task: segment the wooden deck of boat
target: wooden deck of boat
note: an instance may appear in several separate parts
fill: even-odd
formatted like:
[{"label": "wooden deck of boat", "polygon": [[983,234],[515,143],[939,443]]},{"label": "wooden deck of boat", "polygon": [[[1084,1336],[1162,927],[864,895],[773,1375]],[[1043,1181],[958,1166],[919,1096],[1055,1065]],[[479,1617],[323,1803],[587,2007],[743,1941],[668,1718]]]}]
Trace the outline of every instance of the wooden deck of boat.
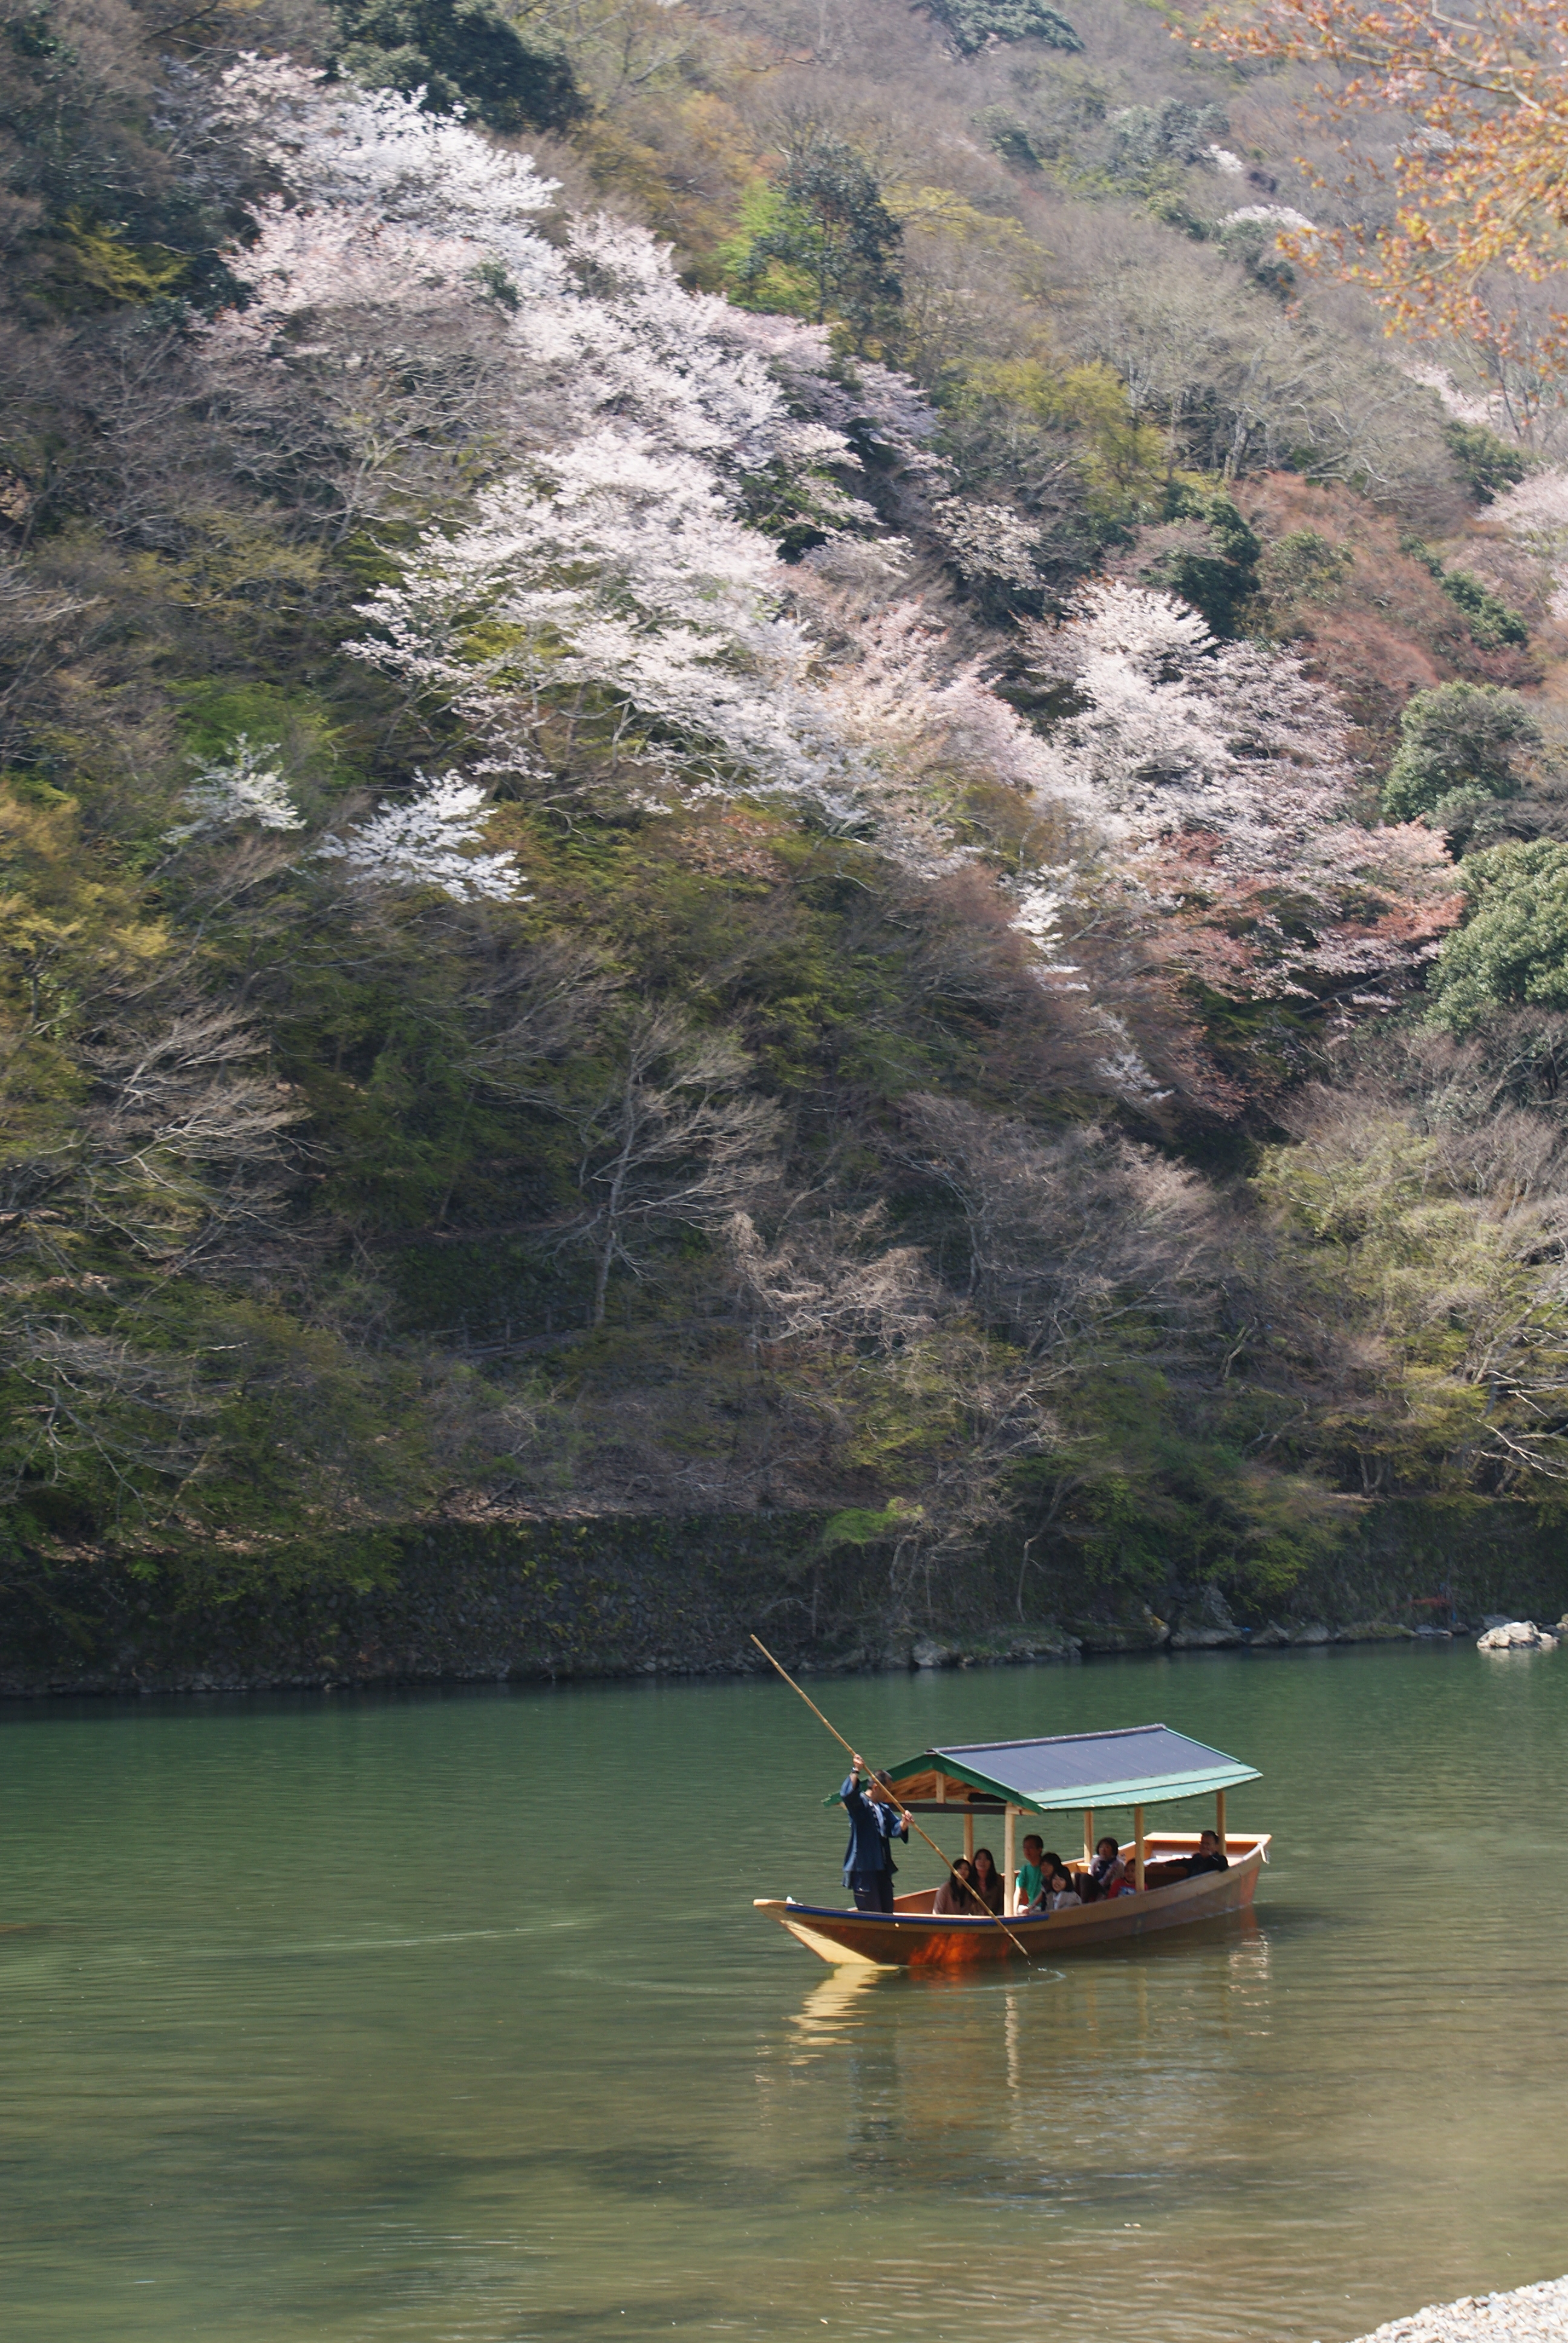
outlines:
[{"label": "wooden deck of boat", "polygon": [[[1020,1957],[1020,1944],[1029,1956],[1049,1957],[1241,1912],[1251,1904],[1271,1836],[1229,1835],[1225,1841],[1230,1869],[1147,1888],[1141,1893],[1035,1917],[971,1918],[931,1915],[935,1887],[897,1898],[892,1916],[806,1906],[790,1899],[755,1898],[755,1908],[778,1920],[795,1938],[830,1964],[893,1967],[956,1966]],[[1151,1834],[1145,1845],[1151,1864],[1196,1852],[1196,1834]]]}]

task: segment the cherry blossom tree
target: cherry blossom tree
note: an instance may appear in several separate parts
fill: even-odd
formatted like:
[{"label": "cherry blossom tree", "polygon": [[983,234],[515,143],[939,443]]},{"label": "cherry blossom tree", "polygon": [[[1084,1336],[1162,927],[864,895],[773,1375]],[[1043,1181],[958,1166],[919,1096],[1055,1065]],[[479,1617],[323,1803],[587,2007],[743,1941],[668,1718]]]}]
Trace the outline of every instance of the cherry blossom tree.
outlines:
[{"label": "cherry blossom tree", "polygon": [[[452,308],[455,296],[470,295],[483,282],[474,276],[483,257],[467,239],[397,224],[369,205],[340,205],[308,209],[292,206],[275,196],[257,209],[256,237],[230,265],[253,295],[249,307],[225,312],[212,330],[219,338],[236,338],[264,352],[292,323],[328,312],[396,310],[407,321],[411,311]],[[304,337],[297,347],[307,353],[310,343]]]},{"label": "cherry blossom tree", "polygon": [[[866,524],[871,515],[847,487],[861,466],[849,435],[876,439],[885,463],[935,496],[926,517],[936,538],[955,529],[976,558],[994,556],[995,526],[974,526],[942,463],[927,448],[937,417],[910,382],[872,361],[841,366],[823,328],[746,312],[680,287],[668,252],[639,226],[602,216],[568,220],[549,240],[536,226],[555,185],[458,119],[427,116],[412,98],[325,82],[286,61],[246,59],[224,76],[226,117],[256,145],[287,192],[258,211],[255,238],[230,256],[231,269],[252,292],[251,307],[220,320],[210,339],[216,358],[247,342],[256,357],[286,321],[295,353],[363,364],[367,314],[428,328],[464,304],[510,344],[513,363],[504,387],[487,386],[491,430],[529,447],[615,422],[663,449],[703,456],[728,482],[776,472],[794,504],[828,529]],[[1023,525],[1009,514],[992,519],[1016,536]],[[1009,538],[1008,574],[1025,558]]]},{"label": "cherry blossom tree", "polygon": [[185,789],[185,803],[193,819],[168,830],[166,842],[177,845],[204,832],[251,820],[265,830],[297,831],[306,825],[294,803],[276,761],[283,753],[276,743],[253,745],[243,731],[236,736],[229,756],[205,764],[197,760],[196,779]]},{"label": "cherry blossom tree", "polygon": [[557,184],[535,173],[530,157],[496,145],[471,131],[457,115],[428,115],[415,100],[392,90],[369,91],[305,70],[286,57],[264,59],[250,55],[225,73],[216,120],[243,134],[271,166],[296,203],[313,214],[336,206],[463,242],[505,264],[518,298],[537,297],[561,284],[566,264],[530,224],[549,204]]},{"label": "cherry blossom tree", "polygon": [[699,458],[664,453],[642,436],[608,427],[541,456],[483,498],[474,524],[448,538],[432,535],[397,586],[383,587],[363,609],[374,630],[350,648],[420,694],[433,694],[462,716],[486,747],[485,770],[538,780],[547,770],[539,743],[550,733],[559,758],[581,742],[599,752],[598,769],[654,804],[718,788],[834,792],[846,763],[806,682],[812,648],[805,628],[779,611],[784,575],[768,541],[730,517],[722,484]]},{"label": "cherry blossom tree", "polygon": [[[667,253],[643,228],[601,216],[568,222],[559,246],[540,236],[532,222],[550,203],[554,184],[456,118],[427,116],[412,98],[326,83],[286,63],[251,60],[224,77],[230,116],[246,128],[289,190],[257,213],[257,236],[230,261],[265,317],[442,306],[457,292],[498,304],[530,381],[531,405],[551,394],[555,427],[591,432],[610,413],[662,447],[704,454],[729,474],[779,460],[805,468],[859,465],[842,432],[820,418],[799,419],[771,363],[766,337],[736,328],[739,314],[714,297],[687,293]],[[830,367],[826,339],[807,345],[798,335],[790,345],[796,371]],[[224,328],[245,330],[247,310]]]},{"label": "cherry blossom tree", "polygon": [[406,805],[385,799],[373,818],[340,837],[330,833],[316,850],[318,856],[343,861],[352,880],[368,884],[435,887],[454,900],[527,901],[513,852],[477,853],[468,850],[483,842],[486,800],[483,788],[451,772],[434,777],[417,772],[418,794]]},{"label": "cherry blossom tree", "polygon": [[[1254,643],[1215,643],[1196,613],[1169,596],[1108,580],[1065,625],[1024,629],[1037,677],[1070,692],[1071,711],[1041,732],[999,696],[985,661],[960,655],[905,586],[912,548],[893,540],[855,493],[856,438],[878,437],[927,547],[954,568],[1025,586],[1033,575],[1028,527],[1009,511],[967,505],[929,446],[934,417],[913,387],[882,367],[839,367],[821,329],[742,312],[678,284],[668,253],[639,227],[605,218],[568,220],[549,241],[538,229],[553,189],[523,157],[391,92],[367,95],[253,59],[227,75],[226,99],[284,185],[235,263],[253,303],[213,329],[212,349],[260,380],[305,364],[348,383],[371,353],[422,331],[430,352],[486,353],[490,484],[436,518],[367,604],[354,653],[400,682],[411,700],[468,732],[474,780],[418,779],[421,795],[320,850],[389,883],[435,883],[460,900],[517,895],[511,857],[477,855],[484,780],[552,800],[608,791],[634,808],[667,809],[710,797],[773,796],[875,840],[907,870],[939,874],[963,859],[966,804],[979,784],[1017,799],[1019,829],[1050,837],[1051,872],[1018,874],[1018,921],[1051,984],[1087,985],[1073,941],[1091,899],[1114,900],[1163,939],[1167,958],[1223,990],[1336,994],[1346,1012],[1382,1001],[1380,982],[1421,964],[1453,915],[1442,843],[1425,828],[1368,830],[1353,820],[1343,717],[1292,657]],[[345,429],[382,486],[353,491],[368,514],[407,504],[432,446],[460,432],[461,367],[443,407],[366,422],[344,392]],[[1101,1079],[1130,1100],[1158,1095],[1123,1021],[1107,1003]],[[780,560],[766,516],[810,512],[822,548],[792,567]],[[405,399],[408,366],[384,368]]]},{"label": "cherry blossom tree", "polygon": [[1440,842],[1419,823],[1367,829],[1353,819],[1345,719],[1329,691],[1308,677],[1296,658],[1254,642],[1216,642],[1196,612],[1169,596],[1113,581],[1091,588],[1077,617],[1060,628],[1026,628],[1036,675],[1071,687],[1075,706],[1049,736],[1051,773],[1042,787],[1122,850],[1122,885],[1145,891],[1151,909],[1174,917],[1178,953],[1220,991],[1310,995],[1329,989],[1350,1009],[1389,1005],[1380,980],[1411,973],[1432,957],[1458,910],[1451,868]]}]

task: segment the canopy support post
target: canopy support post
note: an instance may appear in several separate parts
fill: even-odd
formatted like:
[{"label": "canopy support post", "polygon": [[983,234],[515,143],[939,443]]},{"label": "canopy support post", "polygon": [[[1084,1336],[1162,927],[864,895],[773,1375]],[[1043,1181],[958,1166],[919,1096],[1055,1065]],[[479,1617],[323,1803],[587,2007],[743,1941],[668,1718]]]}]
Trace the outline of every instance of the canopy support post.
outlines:
[{"label": "canopy support post", "polygon": [[963,1820],[963,1851],[965,1858],[972,1861],[975,1849],[975,1825],[972,1808],[966,1808]]},{"label": "canopy support post", "polygon": [[1138,1892],[1143,1892],[1145,1885],[1145,1852],[1144,1809],[1141,1804],[1133,1808],[1135,1855],[1134,1883]]},{"label": "canopy support post", "polygon": [[1016,1908],[1015,1853],[1015,1825],[1016,1809],[1010,1804],[1006,1806],[1004,1827],[1004,1912],[1008,1917],[1013,1917]]},{"label": "canopy support post", "polygon": [[1083,1810],[1083,1858],[1086,1867],[1092,1864],[1095,1852],[1093,1834],[1093,1808]]},{"label": "canopy support post", "polygon": [[1226,1792],[1221,1789],[1216,1792],[1215,1808],[1216,1812],[1216,1832],[1221,1854],[1227,1854]]}]

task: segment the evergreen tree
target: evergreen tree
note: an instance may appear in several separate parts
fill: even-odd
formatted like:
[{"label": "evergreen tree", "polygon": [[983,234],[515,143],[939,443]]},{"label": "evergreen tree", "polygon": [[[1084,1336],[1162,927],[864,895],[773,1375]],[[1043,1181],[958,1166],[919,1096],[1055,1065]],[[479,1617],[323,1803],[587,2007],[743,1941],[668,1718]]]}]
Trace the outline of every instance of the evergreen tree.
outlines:
[{"label": "evergreen tree", "polygon": [[1462,867],[1473,911],[1465,925],[1445,941],[1428,988],[1433,1001],[1432,1021],[1462,1037],[1473,1031],[1503,1004],[1521,1004],[1560,1012],[1568,1009],[1568,848],[1548,840],[1511,843],[1468,858]]},{"label": "evergreen tree", "polygon": [[970,55],[985,48],[992,42],[1008,43],[1034,38],[1051,47],[1073,53],[1081,51],[1083,44],[1070,24],[1042,0],[927,0],[928,14],[945,29],[961,55]]},{"label": "evergreen tree", "polygon": [[1414,694],[1401,717],[1402,740],[1382,790],[1382,809],[1388,820],[1406,821],[1440,816],[1460,792],[1468,803],[1514,797],[1519,790],[1518,758],[1540,744],[1540,731],[1523,701],[1512,690],[1456,681]]},{"label": "evergreen tree", "polygon": [[450,112],[459,106],[499,132],[513,132],[527,127],[563,131],[590,111],[566,57],[551,47],[528,45],[491,0],[338,0],[335,12],[345,43],[339,60],[345,69],[367,86],[394,88],[410,96],[422,87],[430,111]]},{"label": "evergreen tree", "polygon": [[1523,452],[1484,426],[1452,419],[1443,424],[1443,435],[1457,472],[1479,503],[1490,503],[1499,493],[1523,481],[1530,468]]},{"label": "evergreen tree", "polygon": [[853,327],[858,348],[884,335],[902,297],[902,285],[892,261],[902,240],[902,227],[885,205],[876,177],[864,160],[844,143],[812,128],[791,148],[774,219],[753,241],[741,275],[748,287],[756,287],[773,261],[800,272],[809,283],[815,321],[840,317]]}]

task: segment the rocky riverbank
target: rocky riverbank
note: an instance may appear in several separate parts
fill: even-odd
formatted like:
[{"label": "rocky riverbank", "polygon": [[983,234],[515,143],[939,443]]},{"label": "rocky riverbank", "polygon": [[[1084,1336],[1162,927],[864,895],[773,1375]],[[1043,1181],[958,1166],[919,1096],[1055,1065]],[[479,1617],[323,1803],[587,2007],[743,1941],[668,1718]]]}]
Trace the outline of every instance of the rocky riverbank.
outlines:
[{"label": "rocky riverbank", "polygon": [[396,1536],[321,1565],[235,1587],[186,1568],[152,1573],[95,1563],[12,1573],[0,1588],[0,1694],[19,1696],[747,1673],[762,1665],[749,1636],[755,1629],[795,1671],[823,1673],[1080,1663],[1115,1654],[1302,1647],[1383,1641],[1437,1641],[1480,1633],[1484,1614],[1442,1607],[1436,1625],[1422,1575],[1406,1592],[1392,1579],[1300,1589],[1294,1605],[1251,1614],[1212,1584],[1162,1593],[1160,1612],[1130,1593],[1057,1574],[1054,1613],[1018,1618],[1017,1570],[980,1564],[941,1588],[949,1625],[897,1624],[884,1560],[852,1550],[825,1550],[820,1523],[799,1515],[594,1520],[449,1526]]},{"label": "rocky riverbank", "polygon": [[1505,2292],[1462,2298],[1428,2308],[1383,2325],[1355,2343],[1562,2343],[1568,2335],[1568,2277]]}]

